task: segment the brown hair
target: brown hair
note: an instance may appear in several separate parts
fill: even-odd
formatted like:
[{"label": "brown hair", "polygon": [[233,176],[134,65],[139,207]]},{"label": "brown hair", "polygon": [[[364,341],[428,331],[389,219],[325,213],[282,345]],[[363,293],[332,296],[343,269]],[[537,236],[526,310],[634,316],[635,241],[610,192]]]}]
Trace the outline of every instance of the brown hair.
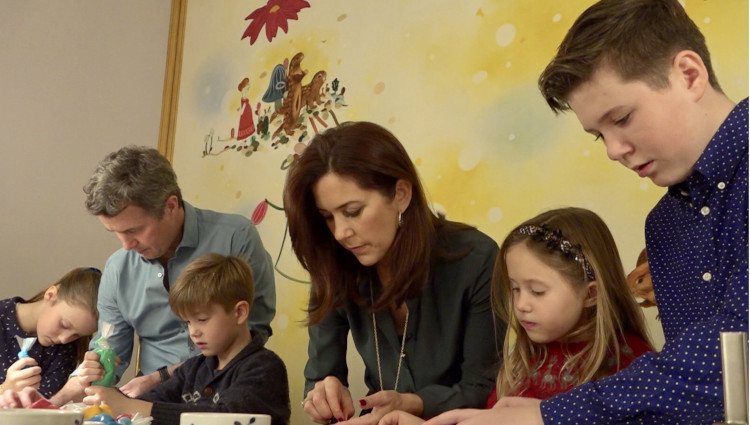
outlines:
[{"label": "brown hair", "polygon": [[245,77],[239,84],[238,86],[238,90],[241,91],[249,84],[249,78]]},{"label": "brown hair", "polygon": [[[76,268],[68,272],[53,285],[57,287],[57,300],[85,309],[98,321],[98,316],[97,302],[98,290],[101,277],[101,271],[96,268],[89,267],[87,268]],[[88,348],[91,335],[86,335],[79,338],[76,345],[76,357],[79,362],[83,360],[83,357]],[[48,287],[38,293],[26,302],[31,303],[43,300]]]},{"label": "brown hair", "polygon": [[505,258],[509,249],[522,243],[543,262],[560,273],[572,285],[586,285],[589,281],[580,262],[575,261],[558,249],[551,249],[547,244],[519,231],[524,226],[542,226],[555,231],[574,246],[578,246],[593,271],[597,285],[596,305],[586,309],[582,317],[588,320],[579,328],[573,330],[565,337],[588,336],[585,348],[579,353],[569,358],[562,368],[571,371],[576,378],[576,386],[602,376],[611,366],[605,361],[610,355],[619,362],[621,347],[620,342],[625,333],[638,336],[648,343],[649,339],[642,312],[629,292],[624,271],[614,239],[603,220],[593,212],[582,208],[563,208],[545,212],[523,223],[510,232],[501,246],[493,273],[492,298],[493,310],[515,333],[515,344],[511,344],[511,333],[506,333],[503,351],[503,364],[497,378],[498,397],[517,394],[539,364],[543,363],[546,356],[546,345],[534,343],[515,317],[509,277]]},{"label": "brown hair", "polygon": [[169,303],[175,314],[181,317],[185,317],[196,309],[212,304],[217,304],[223,307],[226,312],[230,312],[239,301],[247,301],[252,308],[254,296],[254,282],[251,269],[245,260],[238,257],[221,255],[214,253],[210,253],[194,260],[181,272],[169,294]]},{"label": "brown hair", "polygon": [[669,87],[667,72],[676,53],[683,50],[691,50],[700,56],[707,70],[711,86],[717,90],[721,90],[711,64],[710,55],[703,35],[677,0],[601,0],[582,13],[569,30],[559,47],[556,55],[540,76],[538,85],[547,103],[556,113],[570,109],[567,97],[581,84],[589,80],[595,71],[604,65],[609,66],[625,81],[641,80],[656,89]]},{"label": "brown hair", "polygon": [[319,322],[332,310],[349,302],[364,303],[357,291],[358,278],[369,270],[334,239],[316,205],[312,187],[328,172],[353,179],[362,190],[374,190],[389,198],[395,197],[396,184],[400,179],[409,182],[413,186],[410,205],[402,214],[402,223],[389,250],[389,255],[383,259],[393,281],[400,284],[388,286],[374,301],[372,308],[376,311],[404,301],[420,293],[429,273],[431,262],[435,259],[449,256],[438,246],[440,229],[464,229],[470,227],[457,223],[448,222],[431,212],[415,167],[403,146],[393,134],[379,125],[368,122],[349,122],[328,130],[315,136],[298,160],[290,167],[284,190],[284,208],[287,215],[293,250],[302,265],[310,274],[312,283],[308,312],[308,324],[313,325]]}]

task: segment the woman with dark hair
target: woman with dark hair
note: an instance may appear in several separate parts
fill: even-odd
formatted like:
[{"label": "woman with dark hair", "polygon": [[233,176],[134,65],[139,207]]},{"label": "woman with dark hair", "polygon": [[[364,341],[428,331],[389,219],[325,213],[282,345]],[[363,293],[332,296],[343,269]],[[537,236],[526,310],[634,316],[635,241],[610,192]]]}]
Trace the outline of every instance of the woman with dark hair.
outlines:
[{"label": "woman with dark hair", "polygon": [[457,407],[484,406],[499,365],[497,341],[502,341],[505,327],[493,321],[490,304],[490,281],[498,246],[491,238],[472,227],[437,216],[430,209],[415,167],[401,143],[387,130],[370,122],[346,123],[316,136],[290,169],[283,194],[293,249],[312,281],[308,313],[309,341],[305,391],[302,407],[311,420],[319,423],[348,420],[355,414],[353,399],[349,391],[346,361],[347,339],[349,331],[365,365],[365,381],[369,394],[358,401],[364,415],[357,422],[374,424],[390,410],[399,409],[427,418]]}]

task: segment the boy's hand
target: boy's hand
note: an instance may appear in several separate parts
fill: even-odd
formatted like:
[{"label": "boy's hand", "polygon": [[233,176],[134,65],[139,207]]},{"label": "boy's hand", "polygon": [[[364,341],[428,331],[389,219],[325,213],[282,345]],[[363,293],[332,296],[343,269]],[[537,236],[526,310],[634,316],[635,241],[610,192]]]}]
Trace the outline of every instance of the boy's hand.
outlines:
[{"label": "boy's hand", "polygon": [[160,383],[161,383],[161,379],[157,371],[153,373],[134,378],[124,385],[119,388],[121,392],[129,397],[134,398],[138,397]]},{"label": "boy's hand", "polygon": [[104,370],[99,360],[99,355],[93,351],[87,351],[84,356],[84,359],[77,369],[78,373],[78,381],[81,386],[85,388],[91,385],[91,383],[103,378],[104,374]]},{"label": "boy's hand", "polygon": [[115,416],[125,413],[133,414],[138,413],[144,416],[150,416],[151,412],[152,403],[140,400],[130,398],[120,392],[117,388],[113,388],[96,386],[90,386],[85,389],[86,398],[84,396],[83,403],[90,405],[97,405],[103,403],[109,406]]},{"label": "boy's hand", "polygon": [[31,387],[35,389],[39,388],[41,380],[41,367],[39,367],[35,359],[28,357],[19,359],[8,368],[5,379],[3,383],[3,388],[18,391],[20,391],[26,387]]},{"label": "boy's hand", "polygon": [[452,425],[474,417],[484,412],[484,409],[456,409],[445,412],[428,420],[424,425]]},{"label": "boy's hand", "polygon": [[413,415],[409,413],[405,412],[401,410],[396,410],[390,412],[381,418],[377,425],[419,425],[424,423],[425,421],[419,417]]},{"label": "boy's hand", "polygon": [[37,390],[31,387],[27,387],[20,391],[10,390],[4,391],[0,397],[0,408],[29,408],[33,404],[39,400],[43,400],[44,398]]}]

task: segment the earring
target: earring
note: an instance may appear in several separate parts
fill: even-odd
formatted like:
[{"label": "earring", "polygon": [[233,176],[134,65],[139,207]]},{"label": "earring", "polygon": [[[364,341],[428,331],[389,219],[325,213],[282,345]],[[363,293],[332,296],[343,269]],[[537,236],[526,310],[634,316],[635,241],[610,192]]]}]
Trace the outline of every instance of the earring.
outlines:
[{"label": "earring", "polygon": [[403,223],[403,220],[402,213],[403,212],[399,211],[398,218],[398,228],[402,227]]}]

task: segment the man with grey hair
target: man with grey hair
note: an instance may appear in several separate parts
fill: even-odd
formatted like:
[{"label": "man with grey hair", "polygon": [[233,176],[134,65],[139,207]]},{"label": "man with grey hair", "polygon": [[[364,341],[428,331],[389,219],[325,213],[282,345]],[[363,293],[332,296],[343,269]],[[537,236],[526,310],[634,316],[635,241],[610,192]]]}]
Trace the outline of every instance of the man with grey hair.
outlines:
[{"label": "man with grey hair", "polygon": [[[274,316],[276,300],[272,262],[253,224],[246,217],[200,209],[183,200],[176,176],[168,160],[152,147],[127,146],[106,156],[100,163],[84,188],[86,209],[100,220],[106,230],[116,235],[123,246],[106,261],[101,281],[98,300],[100,323],[108,322],[114,326],[114,333],[107,339],[121,360],[116,372],[119,379],[130,363],[133,350],[134,333],[138,335],[140,343],[140,371],[144,373],[119,388],[133,398],[166,379],[183,361],[200,352],[191,342],[181,320],[173,314],[168,303],[169,289],[185,266],[194,259],[211,252],[241,257],[251,266],[255,282],[255,296],[248,325],[260,338],[267,339],[271,334],[270,323]],[[73,380],[52,399],[59,403],[81,398],[84,384]]]}]

